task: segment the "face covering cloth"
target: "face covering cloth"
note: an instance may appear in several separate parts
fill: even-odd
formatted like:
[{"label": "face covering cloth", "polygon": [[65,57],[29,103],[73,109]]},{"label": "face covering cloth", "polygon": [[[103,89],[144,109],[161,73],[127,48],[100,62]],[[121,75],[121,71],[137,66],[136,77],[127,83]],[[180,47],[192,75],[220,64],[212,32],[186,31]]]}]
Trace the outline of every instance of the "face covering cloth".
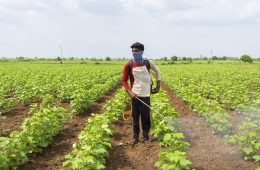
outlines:
[{"label": "face covering cloth", "polygon": [[143,55],[143,51],[138,51],[140,52],[132,52],[134,61],[135,63],[140,65],[143,64],[143,60],[142,55]]}]

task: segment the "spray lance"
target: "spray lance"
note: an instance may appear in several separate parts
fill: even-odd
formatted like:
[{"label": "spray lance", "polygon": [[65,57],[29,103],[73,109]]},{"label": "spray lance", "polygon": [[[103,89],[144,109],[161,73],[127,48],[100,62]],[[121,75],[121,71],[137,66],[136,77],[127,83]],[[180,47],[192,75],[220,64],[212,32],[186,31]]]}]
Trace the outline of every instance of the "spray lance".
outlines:
[{"label": "spray lance", "polygon": [[155,109],[147,104],[137,97],[136,97],[138,100],[146,106],[148,107],[156,113],[160,118],[166,122],[169,127],[173,127],[177,124],[175,123],[179,121],[176,120],[176,118],[172,117],[167,117],[163,116],[160,112]]},{"label": "spray lance", "polygon": [[[178,125],[180,123],[176,118],[167,116],[167,117],[164,116],[159,112],[152,107],[150,106],[140,99],[139,98],[139,97],[135,95],[134,98],[141,102],[143,104],[147,107],[149,108],[153,111],[163,120],[167,123],[168,127],[170,127],[171,130],[175,130],[177,124]],[[125,113],[124,115],[124,110],[122,110],[122,115],[124,120],[129,120],[132,116],[132,100],[130,100],[131,111],[130,112],[129,117],[126,118]]]}]

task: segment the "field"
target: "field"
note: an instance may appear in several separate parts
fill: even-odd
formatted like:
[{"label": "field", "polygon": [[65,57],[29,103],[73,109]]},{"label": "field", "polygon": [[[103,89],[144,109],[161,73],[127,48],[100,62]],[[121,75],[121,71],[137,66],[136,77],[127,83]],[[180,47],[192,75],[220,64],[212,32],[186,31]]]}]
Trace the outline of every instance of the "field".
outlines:
[{"label": "field", "polygon": [[213,169],[246,169],[251,170],[260,169],[260,63],[247,64],[228,62],[216,62],[210,63],[204,62],[168,64],[164,62],[157,62],[162,74],[162,85],[160,93],[151,96],[151,106],[164,116],[163,117],[152,111],[152,124],[151,141],[147,143],[140,143],[133,147],[131,143],[132,139],[132,124],[130,116],[130,99],[121,85],[121,79],[123,67],[126,61],[68,62],[61,64],[49,61],[11,62],[0,62],[0,169],[18,169],[22,170],[35,169],[107,169],[111,170],[120,169],[196,169],[200,170]]}]

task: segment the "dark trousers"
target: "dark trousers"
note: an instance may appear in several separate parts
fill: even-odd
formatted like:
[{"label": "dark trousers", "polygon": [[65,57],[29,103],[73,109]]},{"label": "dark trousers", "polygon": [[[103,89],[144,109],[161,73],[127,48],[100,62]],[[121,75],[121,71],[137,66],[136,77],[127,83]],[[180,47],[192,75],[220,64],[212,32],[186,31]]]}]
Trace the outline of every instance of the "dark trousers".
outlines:
[{"label": "dark trousers", "polygon": [[[138,139],[139,137],[140,128],[139,124],[140,114],[141,116],[141,121],[143,133],[143,138],[147,140],[149,139],[149,133],[151,125],[150,114],[150,108],[145,105],[138,100],[134,98],[132,100],[132,106],[133,124],[133,129],[134,139]],[[150,106],[150,97],[139,97],[139,99],[143,101],[145,103]]]}]

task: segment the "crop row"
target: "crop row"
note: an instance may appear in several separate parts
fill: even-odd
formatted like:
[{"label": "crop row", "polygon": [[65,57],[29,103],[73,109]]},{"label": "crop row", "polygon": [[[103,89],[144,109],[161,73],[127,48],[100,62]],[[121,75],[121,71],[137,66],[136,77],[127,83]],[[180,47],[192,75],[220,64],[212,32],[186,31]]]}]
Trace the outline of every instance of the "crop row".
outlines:
[{"label": "crop row", "polygon": [[84,67],[80,65],[77,67],[73,66],[53,66],[37,65],[37,67],[33,65],[29,65],[26,67],[23,65],[19,65],[15,68],[8,65],[0,69],[0,115],[13,109],[17,102],[21,103],[23,105],[27,105],[33,102],[41,101],[44,95],[49,94],[53,95],[54,97],[62,102],[68,103],[75,99],[79,96],[80,91],[85,91],[90,89],[94,86],[99,84],[100,85],[104,84],[108,79],[117,76],[119,79],[121,71],[120,67],[102,66],[104,67],[96,66],[92,66]]},{"label": "crop row", "polygon": [[152,103],[152,107],[157,109],[157,111],[162,115],[160,115],[154,111],[152,115],[153,119],[153,133],[156,138],[160,141],[161,146],[166,148],[164,152],[160,153],[159,160],[154,164],[157,168],[165,170],[172,169],[180,169],[184,170],[186,169],[190,169],[191,162],[186,159],[186,152],[190,144],[184,141],[185,136],[181,132],[179,122],[179,115],[173,108],[170,104],[165,92],[162,91],[158,94],[151,96]]},{"label": "crop row", "polygon": [[[105,169],[105,157],[108,153],[108,151],[111,147],[111,137],[113,133],[113,124],[119,117],[122,111],[127,106],[128,102],[126,95],[122,88],[117,94],[114,99],[110,100],[105,107],[106,112],[100,115],[98,114],[93,114],[91,118],[90,117],[86,126],[79,136],[79,142],[73,145],[74,149],[72,152],[65,157],[65,161],[63,163],[63,169]],[[162,147],[166,147],[167,151],[161,152],[158,162],[154,165],[161,169],[189,169],[191,163],[186,159],[185,152],[189,145],[188,143],[183,141],[184,140],[184,136],[180,131],[178,123],[178,113],[170,106],[169,101],[166,96],[165,92],[159,92],[161,93],[152,97],[153,102],[153,107],[158,108],[160,113],[161,111],[167,120],[164,119],[155,113],[153,113],[153,134],[160,140],[160,144]]]},{"label": "crop row", "polygon": [[[259,163],[260,163],[260,108],[260,103],[259,103],[254,106],[243,110],[241,110],[241,115],[242,114],[246,115],[245,120],[240,126],[239,124],[239,131],[241,131],[237,134],[234,134],[230,136],[227,136],[229,142],[234,144],[238,144],[239,145],[239,149],[243,152],[244,156],[244,159],[249,160],[253,160]],[[260,164],[259,167],[260,169]]]},{"label": "crop row", "polygon": [[194,66],[170,67],[163,67],[162,70],[164,74],[164,80],[168,86],[188,104],[196,112],[204,118],[216,131],[223,132],[228,132],[231,126],[230,121],[230,117],[226,110],[234,110],[243,116],[245,121],[239,126],[239,132],[230,136],[227,135],[229,142],[238,144],[240,149],[244,154],[246,159],[250,159],[259,162],[260,138],[259,140],[260,133],[259,112],[260,104],[259,106],[260,98],[260,77],[258,69],[252,66],[251,67],[231,65],[230,68],[219,66],[202,66],[192,65]]},{"label": "crop row", "polygon": [[168,75],[165,75],[164,78],[165,83],[183,99],[193,110],[194,111],[200,115],[205,118],[206,122],[210,124],[212,128],[219,132],[227,132],[231,126],[229,122],[229,116],[216,100],[207,99],[197,94],[190,90],[190,88],[184,85],[182,81],[178,81],[178,83],[173,80],[178,78],[176,74],[173,79],[172,76]]},{"label": "crop row", "polygon": [[[72,109],[66,110],[62,108],[54,106],[58,104],[55,101],[53,96],[48,94],[44,96],[44,99],[40,108],[37,112],[37,109],[34,114],[30,117],[25,120],[22,126],[22,131],[15,131],[11,133],[9,138],[3,137],[0,138],[0,169],[6,169],[10,168],[14,169],[20,164],[28,160],[28,154],[35,152],[41,152],[41,148],[47,146],[52,141],[54,136],[64,127],[64,123],[74,115],[80,113],[82,110],[87,108],[96,100],[103,94],[113,87],[118,83],[118,77],[110,79],[105,83],[102,86],[100,85],[93,86],[92,89],[84,91],[81,95],[77,96],[72,103]],[[32,108],[32,110],[36,108]]]},{"label": "crop row", "polygon": [[185,87],[189,88],[192,93],[196,93],[207,99],[215,100],[224,108],[231,109],[231,110],[244,108],[251,105],[257,101],[260,97],[260,73],[257,67],[251,67],[231,65],[230,67],[212,66],[198,66],[194,66],[184,67],[177,69],[172,68],[172,72],[175,77],[175,74]]},{"label": "crop row", "polygon": [[63,169],[70,169],[74,170],[79,169],[105,169],[105,157],[108,153],[108,151],[111,147],[111,138],[113,131],[113,123],[119,118],[121,114],[124,110],[128,103],[128,98],[124,90],[120,89],[114,98],[107,102],[105,106],[105,113],[101,114],[94,114],[90,117],[86,126],[82,132],[78,135],[79,142],[74,144],[74,150],[65,157],[65,161],[63,163]]},{"label": "crop row", "polygon": [[205,66],[191,65],[193,66],[176,66],[172,67],[166,66],[162,67],[161,69],[164,74],[164,80],[168,86],[176,92],[184,101],[190,105],[195,112],[204,117],[207,122],[217,131],[222,132],[228,132],[230,127],[230,119],[226,110],[240,110],[248,107],[257,102],[260,98],[260,78],[259,71],[255,68],[242,68],[237,66],[233,66],[229,68],[220,66],[219,65]]},{"label": "crop row", "polygon": [[41,106],[39,110],[35,112],[33,116],[27,119],[23,122],[21,131],[15,131],[10,134],[10,137],[0,137],[0,153],[1,151],[0,160],[0,169],[15,169],[19,164],[28,160],[27,154],[34,152],[41,152],[41,147],[45,147],[52,141],[54,136],[58,134],[63,127],[65,122],[70,118],[71,114],[70,112],[62,108],[50,105],[46,106]]}]

